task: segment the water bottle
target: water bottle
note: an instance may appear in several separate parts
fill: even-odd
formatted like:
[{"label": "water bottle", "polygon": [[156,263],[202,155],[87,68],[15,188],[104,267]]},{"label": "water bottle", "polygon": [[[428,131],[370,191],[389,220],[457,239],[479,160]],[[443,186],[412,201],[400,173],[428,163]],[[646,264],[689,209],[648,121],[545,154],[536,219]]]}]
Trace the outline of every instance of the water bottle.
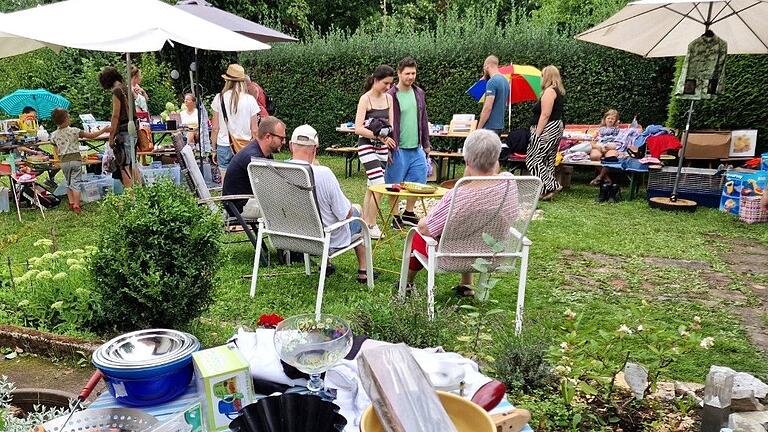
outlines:
[{"label": "water bottle", "polygon": [[638,129],[638,124],[636,115],[635,115],[632,122],[630,127],[633,129]]}]

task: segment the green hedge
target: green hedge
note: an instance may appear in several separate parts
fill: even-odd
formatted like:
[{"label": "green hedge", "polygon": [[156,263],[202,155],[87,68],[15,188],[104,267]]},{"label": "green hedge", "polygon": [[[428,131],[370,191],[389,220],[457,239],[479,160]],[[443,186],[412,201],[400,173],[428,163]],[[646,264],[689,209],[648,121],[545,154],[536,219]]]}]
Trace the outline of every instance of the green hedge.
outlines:
[{"label": "green hedge", "polygon": [[[726,60],[724,93],[715,99],[695,102],[691,124],[692,129],[758,129],[758,154],[768,151],[768,105],[765,98],[765,90],[768,86],[768,55],[730,55]],[[672,97],[670,101],[668,124],[684,130],[686,120],[686,114],[691,102]],[[678,67],[682,67],[682,58],[678,63]]]},{"label": "green hedge", "polygon": [[[625,121],[630,121],[634,113],[643,124],[660,123],[666,120],[674,65],[672,60],[647,59],[565,37],[548,30],[519,24],[500,28],[479,16],[449,16],[439,21],[436,32],[415,32],[394,24],[373,35],[360,31],[351,36],[338,32],[301,43],[276,45],[271,50],[242,55],[241,60],[248,71],[277,103],[277,116],[284,119],[290,129],[307,121],[320,131],[322,146],[338,143],[349,144],[354,140],[333,131],[337,125],[354,119],[356,105],[366,78],[379,63],[394,65],[404,56],[413,56],[419,64],[417,83],[426,90],[429,117],[433,123],[448,123],[453,113],[479,113],[481,106],[465,93],[481,74],[483,58],[492,53],[498,55],[503,63],[531,64],[541,68],[549,64],[556,64],[562,71],[567,91],[566,123],[597,123],[605,109],[617,108]],[[524,103],[513,106],[513,128],[527,127],[533,104]]]}]

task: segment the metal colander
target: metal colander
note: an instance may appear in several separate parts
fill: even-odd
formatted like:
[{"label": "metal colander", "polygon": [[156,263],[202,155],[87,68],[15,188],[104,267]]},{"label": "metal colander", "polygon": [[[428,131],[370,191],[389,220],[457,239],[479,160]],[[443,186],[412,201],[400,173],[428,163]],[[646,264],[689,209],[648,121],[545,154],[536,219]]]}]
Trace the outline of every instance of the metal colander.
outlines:
[{"label": "metal colander", "polygon": [[159,422],[156,418],[137,409],[125,408],[106,408],[104,409],[92,409],[81,411],[74,413],[68,423],[64,426],[67,416],[63,416],[49,421],[42,425],[46,432],[140,432],[148,429]]}]

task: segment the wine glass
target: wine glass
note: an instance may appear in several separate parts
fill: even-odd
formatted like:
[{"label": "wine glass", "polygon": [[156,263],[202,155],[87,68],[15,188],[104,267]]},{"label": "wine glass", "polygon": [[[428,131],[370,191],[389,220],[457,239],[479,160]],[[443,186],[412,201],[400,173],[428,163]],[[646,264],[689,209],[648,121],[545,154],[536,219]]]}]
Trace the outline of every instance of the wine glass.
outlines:
[{"label": "wine glass", "polygon": [[318,394],[325,389],[320,374],[326,371],[347,355],[352,347],[352,332],[348,322],[335,316],[324,314],[303,314],[290,317],[280,322],[276,328],[274,336],[274,343],[277,354],[282,360],[300,371],[310,375],[306,388],[313,394]]}]

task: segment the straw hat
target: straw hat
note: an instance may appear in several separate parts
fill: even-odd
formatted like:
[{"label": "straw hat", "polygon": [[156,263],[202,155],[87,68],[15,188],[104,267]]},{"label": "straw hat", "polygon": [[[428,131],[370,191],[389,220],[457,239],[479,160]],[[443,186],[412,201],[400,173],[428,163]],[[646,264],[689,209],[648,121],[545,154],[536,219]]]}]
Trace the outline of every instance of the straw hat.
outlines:
[{"label": "straw hat", "polygon": [[245,81],[245,73],[244,69],[241,65],[237,64],[230,64],[227,69],[226,73],[221,76],[226,80],[233,81]]}]

